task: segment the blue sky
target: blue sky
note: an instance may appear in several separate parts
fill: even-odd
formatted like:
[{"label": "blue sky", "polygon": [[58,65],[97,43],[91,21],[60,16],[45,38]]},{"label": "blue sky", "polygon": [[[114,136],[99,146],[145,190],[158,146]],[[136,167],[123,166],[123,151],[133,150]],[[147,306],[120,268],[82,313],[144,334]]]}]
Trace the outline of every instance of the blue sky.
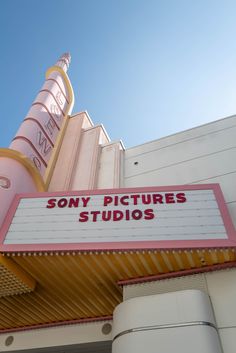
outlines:
[{"label": "blue sky", "polygon": [[14,136],[20,123],[26,115],[28,110],[43,82],[46,69],[54,64],[63,52],[69,51],[73,58],[68,72],[74,89],[75,97],[75,104],[73,112],[87,110],[95,124],[103,123],[112,140],[122,139],[127,148],[186,129],[234,114],[236,110],[236,30],[235,20],[236,1],[200,0],[196,1],[172,0],[49,0],[1,0],[0,27],[1,45],[0,64],[1,76],[1,118],[0,141],[1,147],[7,147]]}]

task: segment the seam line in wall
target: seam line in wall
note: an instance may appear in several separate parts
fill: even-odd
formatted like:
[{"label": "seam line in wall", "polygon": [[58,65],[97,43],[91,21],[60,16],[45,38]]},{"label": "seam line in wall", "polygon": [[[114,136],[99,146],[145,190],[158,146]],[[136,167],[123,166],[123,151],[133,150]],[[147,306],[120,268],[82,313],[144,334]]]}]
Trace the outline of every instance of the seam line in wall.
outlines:
[{"label": "seam line in wall", "polygon": [[218,177],[222,177],[227,175],[234,174],[236,173],[236,171],[232,171],[227,173],[222,174],[214,175],[216,176],[206,178],[193,181],[189,183],[186,184],[188,185],[198,183],[204,181],[205,183],[205,181],[214,179]]},{"label": "seam line in wall", "polygon": [[[159,148],[155,148],[151,150],[145,152],[139,153],[133,156],[129,157],[127,157],[127,160],[135,158],[142,155],[151,153],[157,151],[167,148],[172,147],[176,145],[194,140],[210,135],[223,131],[231,129],[235,127],[236,127],[236,125],[233,125],[222,129],[210,132],[209,133],[200,135],[190,138],[174,143],[169,144],[165,146],[163,146]],[[177,134],[170,135],[166,137],[161,138],[150,142],[148,143],[153,143],[160,140],[167,138],[168,138],[181,133],[175,133]],[[133,149],[134,149],[139,147],[145,145],[145,143],[138,146],[129,149]],[[128,149],[127,149],[128,152],[130,150]],[[187,129],[186,131],[188,131]],[[148,144],[147,142],[146,144]]]},{"label": "seam line in wall", "polygon": [[206,157],[214,155],[231,150],[236,149],[236,146],[229,148],[207,154],[202,155],[192,158],[177,162],[177,163],[168,164],[168,165],[158,168],[157,168],[139,173],[128,176],[125,176],[125,179],[127,179],[135,177],[140,175],[147,174],[164,169],[179,165],[195,160],[201,159]]},{"label": "seam line in wall", "polygon": [[235,329],[236,328],[235,324],[234,326],[228,326],[222,327],[218,327],[218,330],[231,329]]},{"label": "seam line in wall", "polygon": [[177,328],[182,327],[201,326],[209,326],[217,330],[217,329],[216,325],[210,322],[204,321],[195,321],[193,322],[182,323],[174,324],[154,325],[153,326],[139,327],[123,331],[118,334],[113,338],[113,342],[118,338],[126,334],[138,332],[142,331],[146,331],[164,329]]}]

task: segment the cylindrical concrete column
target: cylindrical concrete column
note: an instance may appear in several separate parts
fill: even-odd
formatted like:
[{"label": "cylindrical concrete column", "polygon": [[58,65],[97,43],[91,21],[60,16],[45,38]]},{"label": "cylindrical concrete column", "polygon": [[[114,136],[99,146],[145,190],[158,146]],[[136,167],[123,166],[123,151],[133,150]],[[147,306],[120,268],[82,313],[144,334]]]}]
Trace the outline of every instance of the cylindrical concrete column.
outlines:
[{"label": "cylindrical concrete column", "polygon": [[134,298],[123,302],[115,309],[113,325],[113,336],[112,353],[190,353],[221,353],[221,347],[217,330],[209,298],[206,294],[198,290],[187,290],[177,292]]}]

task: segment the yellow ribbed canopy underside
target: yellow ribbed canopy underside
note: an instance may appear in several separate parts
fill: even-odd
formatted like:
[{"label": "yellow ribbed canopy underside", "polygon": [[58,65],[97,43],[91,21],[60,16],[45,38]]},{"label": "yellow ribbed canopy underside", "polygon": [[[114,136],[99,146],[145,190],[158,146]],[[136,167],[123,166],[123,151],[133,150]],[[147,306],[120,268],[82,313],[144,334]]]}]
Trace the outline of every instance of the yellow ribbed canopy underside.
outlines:
[{"label": "yellow ribbed canopy underside", "polygon": [[114,309],[122,300],[122,288],[116,283],[120,280],[132,279],[147,276],[170,273],[233,261],[236,259],[234,249],[210,249],[206,250],[182,250],[170,251],[146,250],[111,252],[95,252],[44,253],[5,254],[6,257],[13,259],[14,263],[36,280],[36,288],[30,293],[8,296],[0,298],[0,330],[4,331],[8,329],[23,328],[36,325],[55,323],[80,319],[95,318],[112,315]]}]

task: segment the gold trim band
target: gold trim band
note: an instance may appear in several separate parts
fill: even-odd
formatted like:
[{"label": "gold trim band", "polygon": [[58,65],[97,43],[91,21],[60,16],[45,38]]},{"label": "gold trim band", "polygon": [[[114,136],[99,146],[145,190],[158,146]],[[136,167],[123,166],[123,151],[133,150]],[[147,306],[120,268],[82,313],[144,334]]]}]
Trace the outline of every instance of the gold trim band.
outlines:
[{"label": "gold trim band", "polygon": [[57,137],[55,145],[46,171],[44,179],[45,181],[46,188],[48,189],[54,169],[58,156],[63,139],[66,129],[68,122],[68,118],[69,118],[68,114],[70,114],[74,104],[74,96],[73,89],[68,76],[63,69],[58,66],[51,66],[46,72],[46,79],[47,79],[51,78],[49,77],[52,72],[57,71],[62,77],[65,83],[68,92],[69,98],[69,103],[67,108],[65,112],[65,116],[64,121],[61,127],[61,129]]},{"label": "gold trim band", "polygon": [[70,114],[70,108],[73,107],[74,101],[74,96],[73,89],[68,76],[63,69],[57,66],[51,66],[46,72],[46,79],[49,79],[50,74],[55,71],[59,72],[63,78],[67,88],[69,96],[69,105],[65,113],[65,115]]}]

